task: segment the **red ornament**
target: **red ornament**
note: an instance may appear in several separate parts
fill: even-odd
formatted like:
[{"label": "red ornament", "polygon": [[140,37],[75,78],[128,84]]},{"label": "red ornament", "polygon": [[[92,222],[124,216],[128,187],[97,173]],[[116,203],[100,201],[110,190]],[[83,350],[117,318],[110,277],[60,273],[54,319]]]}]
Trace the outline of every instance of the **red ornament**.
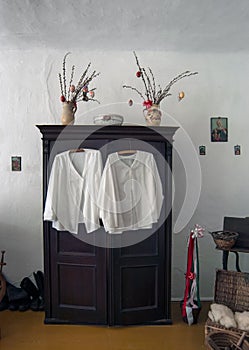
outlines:
[{"label": "red ornament", "polygon": [[137,71],[136,75],[138,78],[141,77],[141,71]]},{"label": "red ornament", "polygon": [[66,100],[65,96],[62,95],[60,98],[61,102],[65,102]]},{"label": "red ornament", "polygon": [[152,105],[152,101],[150,100],[145,101],[143,103],[143,107],[144,105],[146,109],[149,109]]}]

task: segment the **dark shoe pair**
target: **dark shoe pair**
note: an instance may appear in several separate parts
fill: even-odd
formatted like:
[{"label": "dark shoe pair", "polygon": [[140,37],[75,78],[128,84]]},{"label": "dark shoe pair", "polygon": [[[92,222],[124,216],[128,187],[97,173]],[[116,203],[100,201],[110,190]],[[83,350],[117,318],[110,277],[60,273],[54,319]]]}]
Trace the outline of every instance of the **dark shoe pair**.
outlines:
[{"label": "dark shoe pair", "polygon": [[28,296],[27,298],[21,299],[17,301],[13,301],[9,303],[9,305],[8,309],[11,311],[15,311],[19,310],[21,312],[27,311],[30,307],[30,299]]},{"label": "dark shoe pair", "polygon": [[25,277],[22,281],[21,283],[21,287],[27,292],[31,300],[30,307],[31,311],[40,311],[44,310],[44,277],[42,272],[38,271],[37,273],[33,273],[37,286],[33,283],[29,277]]},{"label": "dark shoe pair", "polygon": [[33,283],[29,277],[25,277],[21,282],[21,288],[24,289],[29,296],[30,300],[30,309],[34,311],[38,311],[36,309],[36,300],[38,300],[39,294],[39,292],[37,288],[34,283]]},{"label": "dark shoe pair", "polygon": [[11,311],[15,311],[17,310],[21,311],[25,311],[29,309],[30,305],[30,298],[26,291],[24,289],[16,287],[8,282],[6,283],[7,287],[7,291],[5,297],[2,299],[5,300],[5,305],[9,304],[8,305],[8,309]]}]

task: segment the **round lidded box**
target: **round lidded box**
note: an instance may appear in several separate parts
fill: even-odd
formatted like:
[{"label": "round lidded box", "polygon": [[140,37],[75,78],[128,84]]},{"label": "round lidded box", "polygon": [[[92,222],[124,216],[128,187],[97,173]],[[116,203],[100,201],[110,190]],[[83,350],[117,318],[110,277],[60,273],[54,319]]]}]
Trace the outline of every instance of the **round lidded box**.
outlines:
[{"label": "round lidded box", "polygon": [[114,114],[106,114],[104,115],[100,115],[93,118],[93,121],[95,125],[122,125],[123,121],[124,118],[120,115]]},{"label": "round lidded box", "polygon": [[216,232],[211,232],[211,234],[218,248],[228,250],[234,246],[239,235],[237,232],[225,231],[214,231]]}]

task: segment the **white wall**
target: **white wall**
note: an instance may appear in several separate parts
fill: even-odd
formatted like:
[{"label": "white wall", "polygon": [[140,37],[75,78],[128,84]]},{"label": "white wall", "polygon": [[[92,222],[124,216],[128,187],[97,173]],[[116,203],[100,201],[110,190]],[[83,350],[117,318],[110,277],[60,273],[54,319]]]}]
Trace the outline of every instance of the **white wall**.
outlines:
[{"label": "white wall", "polygon": [[[173,298],[181,298],[183,294],[186,263],[186,244],[190,229],[197,223],[211,230],[221,229],[223,215],[247,216],[249,211],[248,158],[249,140],[247,136],[249,125],[248,113],[249,109],[248,88],[249,58],[247,54],[191,54],[147,51],[137,53],[142,65],[151,67],[157,80],[162,86],[169,82],[174,76],[186,69],[197,70],[199,75],[181,81],[171,89],[174,95],[163,101],[161,107],[164,112],[163,125],[180,125],[181,129],[176,135],[175,146],[181,143],[181,137],[189,135],[193,148],[188,144],[185,148],[191,159],[199,159],[202,176],[200,199],[193,216],[188,223],[183,218],[177,223],[186,227],[173,235],[173,275],[172,292]],[[0,140],[0,162],[1,168],[0,185],[1,191],[0,210],[0,249],[5,249],[7,265],[4,269],[7,278],[12,282],[18,282],[38,269],[42,269],[42,224],[41,191],[41,136],[35,124],[60,124],[61,104],[59,100],[60,92],[57,74],[61,71],[61,62],[65,52],[48,50],[33,49],[29,51],[8,50],[0,52],[0,97],[1,113]],[[140,81],[135,77],[136,67],[132,51],[88,52],[83,50],[73,51],[67,63],[76,65],[76,79],[91,60],[93,68],[102,73],[93,84],[97,89],[96,96],[101,102],[100,106],[91,102],[79,104],[76,116],[76,124],[92,124],[92,116],[105,112],[123,114],[127,123],[145,124],[142,112],[141,100],[133,92],[122,89],[122,83],[130,84],[139,88]],[[208,233],[199,241],[201,276],[201,298],[212,298],[215,268],[221,267],[221,253],[215,250],[212,239]],[[175,154],[174,178],[176,189],[176,195],[174,203],[174,222],[176,221],[188,186],[181,159],[182,155]],[[229,143],[210,143],[210,116],[226,115],[229,119]],[[22,155],[23,165],[23,172],[10,172],[10,156]],[[193,153],[194,149],[198,150],[198,145],[207,145],[207,156],[199,156]],[[233,147],[239,143],[242,148],[242,156],[234,156]],[[177,92],[185,90],[186,98],[179,103],[177,99]],[[246,254],[241,257],[241,266],[246,270],[248,258]],[[130,108],[127,103],[130,97],[136,103]],[[193,195],[196,188],[191,183]]]}]

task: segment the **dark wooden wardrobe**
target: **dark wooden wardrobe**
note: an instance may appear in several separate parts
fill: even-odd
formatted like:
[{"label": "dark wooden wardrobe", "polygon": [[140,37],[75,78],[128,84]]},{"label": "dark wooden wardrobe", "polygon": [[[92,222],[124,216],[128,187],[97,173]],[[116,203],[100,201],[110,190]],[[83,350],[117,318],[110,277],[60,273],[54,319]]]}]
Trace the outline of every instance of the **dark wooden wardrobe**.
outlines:
[{"label": "dark wooden wardrobe", "polygon": [[[171,324],[170,302],[171,298],[171,251],[172,247],[171,210],[171,195],[172,139],[177,127],[158,127],[150,128],[143,126],[107,126],[103,127],[82,125],[69,126],[55,125],[39,125],[38,127],[42,135],[43,149],[43,200],[45,201],[51,165],[56,154],[71,149],[79,147],[101,149],[104,164],[108,154],[124,149],[134,149],[152,152],[155,157],[161,180],[165,199],[161,214],[162,218],[155,232],[148,230],[125,232],[117,237],[106,233],[103,227],[90,235],[97,235],[92,237],[101,237],[103,245],[97,245],[89,244],[87,240],[81,239],[68,232],[59,232],[52,228],[51,222],[44,222],[43,226],[44,248],[45,300],[45,323],[89,324],[104,325],[163,324]],[[147,231],[141,233],[145,239],[133,245],[127,246],[122,244],[128,234],[139,235],[141,231]],[[120,239],[120,248],[106,248],[106,240],[109,247],[116,247],[116,243],[111,240]],[[84,231],[84,224],[80,224],[81,237],[88,236]],[[165,210],[168,214],[166,220],[163,219]]]}]

